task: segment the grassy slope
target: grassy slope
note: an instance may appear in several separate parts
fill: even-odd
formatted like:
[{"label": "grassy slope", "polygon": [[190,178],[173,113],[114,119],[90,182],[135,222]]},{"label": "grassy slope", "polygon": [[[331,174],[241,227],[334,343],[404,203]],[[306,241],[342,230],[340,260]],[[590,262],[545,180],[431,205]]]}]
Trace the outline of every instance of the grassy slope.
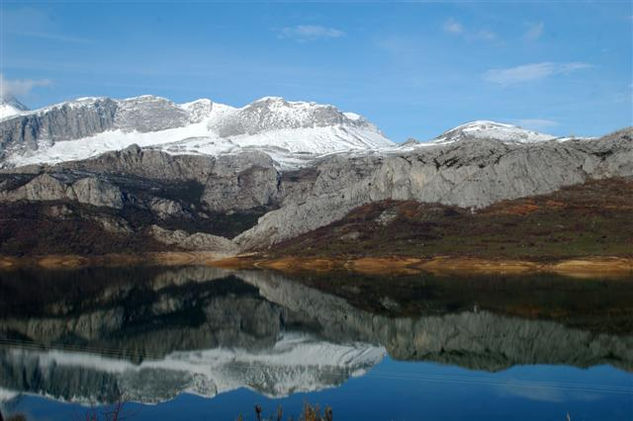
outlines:
[{"label": "grassy slope", "polygon": [[283,255],[336,257],[347,256],[427,256],[446,255],[488,258],[524,258],[544,260],[584,256],[633,256],[633,179],[618,178],[591,182],[565,188],[550,194],[528,198],[504,201],[473,213],[468,209],[407,201],[386,201],[365,205],[350,212],[344,219],[276,246],[270,253],[273,257]]}]

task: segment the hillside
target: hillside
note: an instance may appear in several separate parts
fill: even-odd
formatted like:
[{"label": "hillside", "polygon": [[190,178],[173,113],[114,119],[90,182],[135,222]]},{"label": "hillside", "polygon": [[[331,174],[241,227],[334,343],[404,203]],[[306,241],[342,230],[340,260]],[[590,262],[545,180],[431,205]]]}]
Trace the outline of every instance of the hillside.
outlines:
[{"label": "hillside", "polygon": [[341,220],[293,239],[282,242],[267,252],[270,256],[337,257],[372,256],[405,256],[428,257],[441,255],[495,259],[499,258],[544,260],[584,256],[633,256],[633,178],[612,178],[563,188],[553,193],[526,198],[502,201],[488,207],[473,211],[459,207],[406,201],[381,201],[355,208]]}]

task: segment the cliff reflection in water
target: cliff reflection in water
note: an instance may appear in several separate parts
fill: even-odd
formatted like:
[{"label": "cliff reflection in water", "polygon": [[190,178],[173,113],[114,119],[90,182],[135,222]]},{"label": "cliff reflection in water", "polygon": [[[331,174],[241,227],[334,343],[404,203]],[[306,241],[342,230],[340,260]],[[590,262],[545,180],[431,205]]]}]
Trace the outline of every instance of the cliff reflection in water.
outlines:
[{"label": "cliff reflection in water", "polygon": [[208,396],[245,386],[270,396],[282,396],[301,391],[312,391],[339,385],[351,376],[361,375],[383,359],[386,352],[394,359],[430,361],[492,371],[525,364],[561,364],[585,367],[606,363],[630,372],[633,368],[633,337],[630,326],[633,298],[627,283],[557,279],[441,279],[425,276],[405,278],[377,279],[346,275],[344,280],[332,275],[311,276],[293,280],[277,273],[188,267],[180,269],[89,269],[73,271],[29,272],[0,272],[0,387],[5,397],[24,392],[43,394],[59,399],[87,402],[111,402],[121,398],[150,403],[169,399],[185,391]]}]

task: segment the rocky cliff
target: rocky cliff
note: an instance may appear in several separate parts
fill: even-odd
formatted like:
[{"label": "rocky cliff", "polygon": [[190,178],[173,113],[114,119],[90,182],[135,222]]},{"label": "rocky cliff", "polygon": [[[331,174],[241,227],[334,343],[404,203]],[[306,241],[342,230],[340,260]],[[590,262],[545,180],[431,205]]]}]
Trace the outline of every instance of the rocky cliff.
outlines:
[{"label": "rocky cliff", "polygon": [[318,162],[312,171],[303,170],[286,174],[281,183],[281,207],[263,216],[255,227],[237,237],[236,241],[244,248],[259,248],[322,226],[341,218],[352,209],[366,203],[388,199],[437,203],[469,208],[480,208],[502,200],[548,193],[568,185],[578,184],[590,179],[633,175],[633,139],[630,129],[601,139],[560,142],[555,141],[533,144],[507,143],[495,140],[461,141],[444,145],[420,145],[409,150],[359,155],[336,155]]}]

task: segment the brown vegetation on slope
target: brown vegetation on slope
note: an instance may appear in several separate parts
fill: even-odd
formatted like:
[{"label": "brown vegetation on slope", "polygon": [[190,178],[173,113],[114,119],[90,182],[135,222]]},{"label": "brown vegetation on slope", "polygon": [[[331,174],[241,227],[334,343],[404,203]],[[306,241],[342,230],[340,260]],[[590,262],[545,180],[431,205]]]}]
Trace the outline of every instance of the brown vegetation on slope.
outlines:
[{"label": "brown vegetation on slope", "polygon": [[501,259],[540,261],[551,261],[580,257],[612,256],[633,257],[633,179],[612,178],[564,188],[550,194],[521,199],[503,201],[486,208],[477,210],[408,201],[385,201],[367,204],[354,210],[341,220],[293,239],[280,243],[267,253],[268,258],[277,258],[285,256],[320,258],[345,258],[398,256],[405,257],[428,258],[442,256],[456,256],[462,258]]}]

